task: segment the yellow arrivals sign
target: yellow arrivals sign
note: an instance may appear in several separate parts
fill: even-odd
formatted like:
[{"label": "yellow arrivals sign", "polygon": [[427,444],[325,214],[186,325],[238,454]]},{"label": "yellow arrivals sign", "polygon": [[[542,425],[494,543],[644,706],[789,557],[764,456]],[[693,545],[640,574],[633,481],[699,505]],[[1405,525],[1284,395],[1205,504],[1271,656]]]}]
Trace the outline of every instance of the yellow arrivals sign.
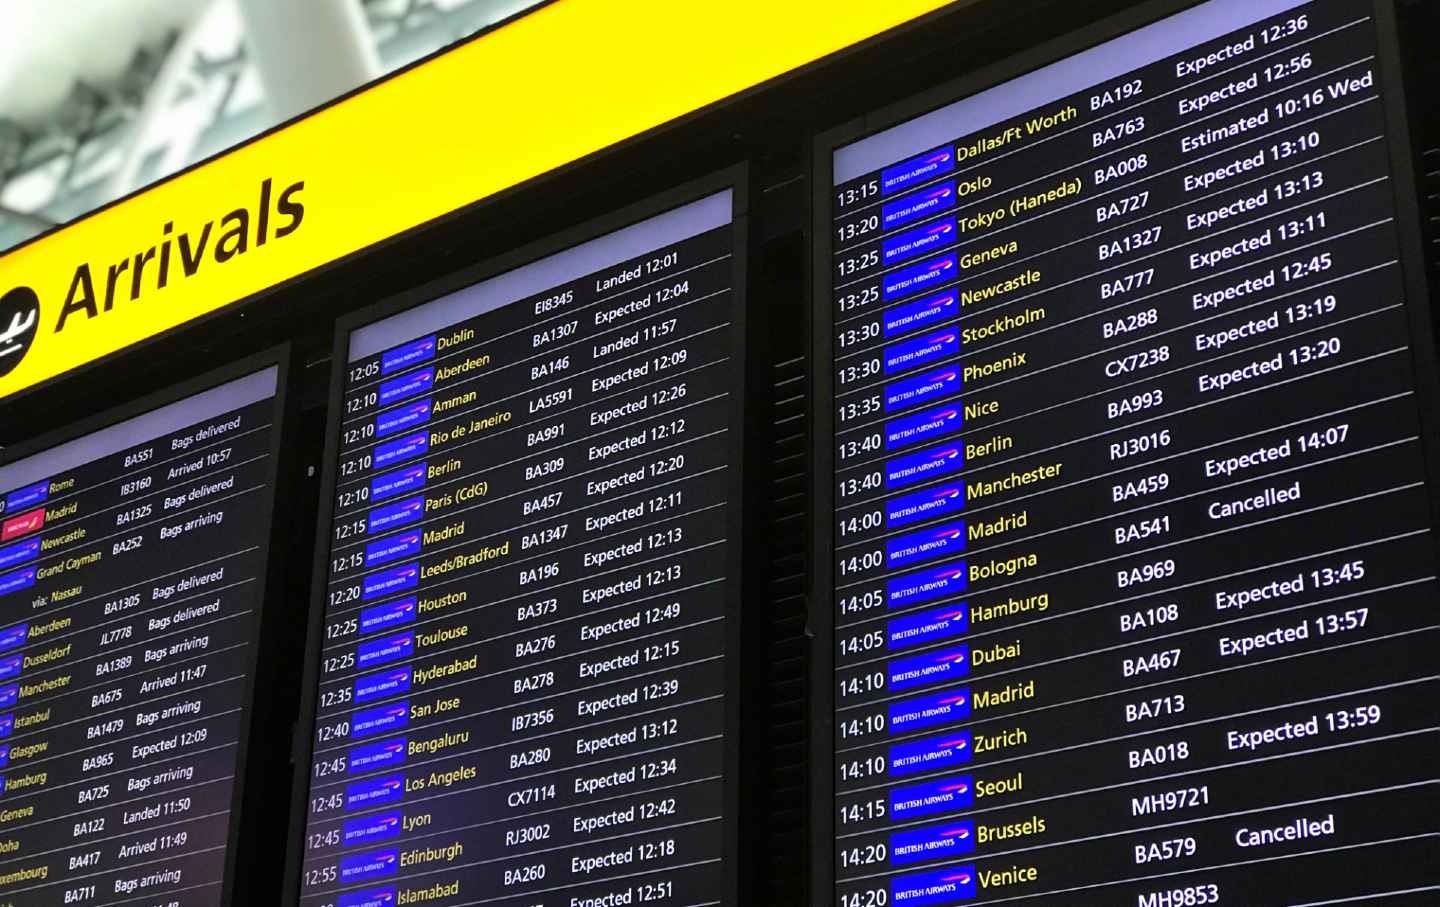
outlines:
[{"label": "yellow arrivals sign", "polygon": [[950,0],[732,0],[678,4],[668,0],[558,0],[519,20],[0,257],[0,398],[37,385],[419,225],[829,55],[946,5]]}]

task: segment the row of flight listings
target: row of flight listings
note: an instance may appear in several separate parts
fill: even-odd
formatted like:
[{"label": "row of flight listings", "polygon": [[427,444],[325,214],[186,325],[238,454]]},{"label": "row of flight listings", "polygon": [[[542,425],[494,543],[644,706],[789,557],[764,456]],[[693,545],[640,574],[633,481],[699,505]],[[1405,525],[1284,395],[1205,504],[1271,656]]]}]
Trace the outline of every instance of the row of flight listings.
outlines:
[{"label": "row of flight listings", "polygon": [[[1435,577],[1425,409],[1434,392],[1428,317],[1414,277],[1397,120],[1385,112],[1386,23],[1370,0],[1207,0],[982,91],[938,86],[920,117],[915,104],[824,137],[835,192],[816,222],[819,259],[835,263],[818,292],[815,530],[827,543],[811,616],[833,677],[812,716],[815,739],[834,742],[811,786],[830,876],[815,901],[849,907],[996,902],[1169,905],[1432,903],[1440,886],[1436,860]],[[426,302],[370,308],[340,323],[303,704],[289,903],[310,907],[720,905],[739,904],[738,661],[745,223],[741,170],[670,193],[528,250],[520,267],[478,269],[436,286]],[[255,735],[261,629],[277,633],[270,565],[289,353],[278,349],[6,452],[0,482],[0,903],[230,907],[238,865],[247,744]]]}]

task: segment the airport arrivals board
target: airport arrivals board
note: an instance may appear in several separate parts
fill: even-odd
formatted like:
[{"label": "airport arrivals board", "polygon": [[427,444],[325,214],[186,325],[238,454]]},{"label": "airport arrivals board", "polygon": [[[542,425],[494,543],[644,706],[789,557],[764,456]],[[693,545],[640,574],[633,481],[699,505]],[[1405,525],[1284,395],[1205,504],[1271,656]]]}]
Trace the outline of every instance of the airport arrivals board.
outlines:
[{"label": "airport arrivals board", "polygon": [[405,904],[589,905],[730,903],[725,871],[733,713],[731,640],[737,628],[739,419],[742,384],[734,190],[725,190],[593,231],[560,248],[487,270],[487,277],[441,297],[404,302],[342,326],[343,394],[334,420],[333,515],[325,529],[324,618],[319,645],[300,904],[351,907]]},{"label": "airport arrivals board", "polygon": [[847,907],[975,902],[1111,905],[1434,903],[1439,885],[1440,625],[1425,412],[1433,399],[1430,328],[1404,223],[1403,122],[1387,113],[1385,5],[1363,0],[1215,0],[1108,31],[1108,41],[964,98],[958,88],[821,141],[821,168],[833,170],[819,268],[831,457],[821,531],[832,538],[834,801],[833,903]]},{"label": "airport arrivals board", "polygon": [[229,903],[222,888],[234,840],[238,783],[248,731],[274,494],[278,367],[273,365],[59,443],[21,451],[0,467],[0,789],[0,903],[18,905],[84,904],[213,907]]}]

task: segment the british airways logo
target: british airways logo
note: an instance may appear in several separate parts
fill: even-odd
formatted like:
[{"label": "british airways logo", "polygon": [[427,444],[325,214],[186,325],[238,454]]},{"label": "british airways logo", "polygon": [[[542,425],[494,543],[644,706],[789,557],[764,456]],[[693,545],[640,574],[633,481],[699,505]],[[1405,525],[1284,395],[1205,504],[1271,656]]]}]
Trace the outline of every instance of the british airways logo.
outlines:
[{"label": "british airways logo", "polygon": [[910,258],[956,241],[958,233],[956,219],[952,216],[891,237],[883,243],[883,261],[886,265],[897,264]]},{"label": "british airways logo", "polygon": [[436,354],[436,337],[430,336],[393,349],[382,354],[381,367],[382,376],[428,360]]},{"label": "british airways logo", "polygon": [[952,483],[923,491],[891,499],[886,504],[887,525],[891,528],[898,528],[920,521],[942,516],[963,509],[965,502],[963,483]]},{"label": "british airways logo", "polygon": [[962,446],[956,443],[886,461],[886,484],[888,489],[899,489],[929,479],[958,471],[965,466]]},{"label": "british airways logo", "polygon": [[939,149],[884,169],[881,174],[882,196],[904,188],[909,185],[951,172],[956,164],[956,157],[952,148]]},{"label": "british airways logo", "polygon": [[383,413],[376,417],[375,424],[376,437],[382,438],[424,422],[430,418],[431,402],[429,399],[403,406],[398,409]]},{"label": "british airways logo", "polygon": [[363,668],[383,664],[413,655],[414,649],[414,634],[410,632],[400,634],[362,643],[357,649],[357,666]]},{"label": "british airways logo", "polygon": [[417,611],[417,598],[412,596],[396,601],[376,606],[362,610],[360,616],[360,632],[367,633],[385,629],[409,623],[415,619]]},{"label": "british airways logo", "polygon": [[889,750],[890,775],[898,777],[968,763],[972,759],[970,731],[959,731],[951,734],[919,741],[892,745]]},{"label": "british airways logo", "polygon": [[398,503],[371,510],[367,517],[368,531],[373,534],[408,524],[422,518],[425,500],[422,495]]},{"label": "british airways logo", "polygon": [[351,810],[363,807],[381,805],[397,801],[403,798],[404,790],[404,778],[400,774],[383,778],[352,783],[345,788],[345,809]]},{"label": "british airways logo", "polygon": [[6,651],[24,644],[28,638],[28,624],[23,624],[0,631],[0,651]]},{"label": "british airways logo", "polygon": [[926,188],[882,206],[882,225],[884,229],[898,228],[928,215],[942,212],[954,207],[957,202],[957,187],[955,181],[951,180],[931,187]]},{"label": "british airways logo", "polygon": [[893,820],[900,821],[966,808],[973,805],[973,781],[970,775],[962,776],[912,786],[893,789],[890,794],[890,815]]},{"label": "british airways logo", "polygon": [[889,726],[892,734],[915,731],[945,723],[963,720],[971,715],[971,699],[969,688],[961,688],[889,705]]},{"label": "british airways logo", "polygon": [[945,406],[938,409],[891,421],[885,425],[885,441],[887,450],[894,450],[903,448],[939,435],[960,430],[963,425],[962,410],[957,406]]},{"label": "british airways logo", "polygon": [[924,365],[957,352],[959,344],[959,332],[953,328],[886,347],[883,354],[884,369],[886,375]]},{"label": "british airways logo", "polygon": [[887,566],[892,568],[963,551],[966,545],[966,527],[964,521],[930,528],[891,539],[887,542]]},{"label": "british airways logo", "polygon": [[4,497],[4,506],[0,509],[0,513],[11,512],[45,502],[48,498],[49,488],[49,481],[45,480],[9,493]]},{"label": "british airways logo", "polygon": [[925,907],[936,904],[947,904],[974,899],[977,895],[977,878],[974,866],[966,865],[937,871],[897,877],[891,881],[891,897],[894,904],[909,907]]},{"label": "british airways logo", "polygon": [[949,649],[891,661],[888,666],[888,689],[897,692],[932,683],[967,676],[970,668],[969,645],[961,645]]},{"label": "british airways logo", "polygon": [[397,811],[345,821],[342,827],[344,845],[352,845],[386,840],[399,836],[401,829],[401,817]]},{"label": "british airways logo", "polygon": [[418,583],[419,568],[417,564],[411,564],[367,576],[362,581],[362,600],[368,600],[396,592],[405,591],[416,587]]},{"label": "british airways logo", "polygon": [[423,430],[412,435],[379,445],[374,450],[372,457],[374,467],[382,467],[398,461],[425,454],[429,449],[429,434]]},{"label": "british airways logo", "polygon": [[23,656],[17,655],[0,658],[0,680],[9,679],[18,676],[21,672],[24,666],[24,661]]},{"label": "british airways logo", "polygon": [[354,684],[354,695],[356,703],[363,703],[409,691],[411,687],[411,668],[404,668],[380,673],[357,679]]},{"label": "british airways logo", "polygon": [[353,739],[359,739],[403,727],[408,723],[409,705],[407,700],[398,703],[367,710],[356,711],[352,714],[351,731]]},{"label": "british airways logo", "polygon": [[36,582],[37,568],[32,566],[0,576],[0,596],[25,590],[33,586]]},{"label": "british airways logo", "polygon": [[968,631],[968,613],[963,603],[950,607],[944,607],[916,614],[902,616],[887,622],[887,643],[890,650],[897,651],[930,642],[949,638],[963,634]]},{"label": "british airways logo", "polygon": [[392,887],[347,893],[340,895],[336,902],[336,907],[393,907],[397,904],[396,897],[396,889]]},{"label": "british airways logo", "polygon": [[955,316],[959,312],[958,293],[953,290],[948,290],[928,298],[889,309],[883,313],[883,330],[886,338],[905,334],[932,324]]},{"label": "british airways logo", "polygon": [[427,473],[427,465],[422,463],[376,477],[371,482],[371,493],[375,500],[383,500],[424,486]]},{"label": "british airways logo", "polygon": [[40,540],[36,538],[15,545],[0,549],[0,569],[5,568],[31,560],[39,555],[41,548]]},{"label": "british airways logo", "polygon": [[369,770],[396,765],[403,762],[406,756],[407,740],[403,739],[351,748],[347,757],[349,775],[358,774]]},{"label": "british airways logo", "polygon": [[887,581],[887,604],[892,609],[901,608],[964,591],[967,585],[967,571],[965,562],[959,562],[951,565],[931,568]]},{"label": "british airways logo", "polygon": [[16,704],[18,700],[19,688],[18,684],[7,684],[0,687],[0,708],[7,708]]},{"label": "british airways logo", "polygon": [[358,881],[395,874],[398,868],[399,856],[396,848],[380,851],[342,857],[339,863],[341,880],[345,882]]},{"label": "british airways logo", "polygon": [[429,367],[405,376],[381,383],[378,393],[378,403],[383,406],[413,395],[427,391],[432,387],[435,373],[434,367]]},{"label": "british airways logo", "polygon": [[901,269],[886,275],[882,282],[883,299],[888,302],[914,293],[933,285],[953,278],[957,272],[958,258],[952,253],[925,263]]},{"label": "british airways logo", "polygon": [[0,739],[6,738],[13,732],[15,719],[13,713],[7,713],[0,716]]},{"label": "british airways logo", "polygon": [[421,546],[422,537],[420,532],[414,531],[367,544],[365,548],[365,565],[369,567],[382,565],[408,556],[418,551]]},{"label": "british airways logo", "polygon": [[973,852],[975,848],[975,837],[973,823],[969,821],[955,821],[932,827],[893,833],[890,838],[891,865],[897,866]]},{"label": "british airways logo", "polygon": [[885,407],[887,412],[900,411],[938,397],[958,392],[962,385],[961,372],[954,368],[947,368],[890,384],[885,387]]}]

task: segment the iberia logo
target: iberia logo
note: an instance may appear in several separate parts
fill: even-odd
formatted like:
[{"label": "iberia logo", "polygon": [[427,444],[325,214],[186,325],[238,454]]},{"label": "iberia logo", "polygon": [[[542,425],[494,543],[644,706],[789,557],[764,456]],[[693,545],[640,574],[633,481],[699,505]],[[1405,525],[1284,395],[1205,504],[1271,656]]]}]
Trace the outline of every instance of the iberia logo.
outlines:
[{"label": "iberia logo", "polygon": [[20,363],[28,352],[34,339],[39,320],[40,303],[37,294],[31,288],[21,286],[8,291],[0,299],[0,378],[9,373]]}]

